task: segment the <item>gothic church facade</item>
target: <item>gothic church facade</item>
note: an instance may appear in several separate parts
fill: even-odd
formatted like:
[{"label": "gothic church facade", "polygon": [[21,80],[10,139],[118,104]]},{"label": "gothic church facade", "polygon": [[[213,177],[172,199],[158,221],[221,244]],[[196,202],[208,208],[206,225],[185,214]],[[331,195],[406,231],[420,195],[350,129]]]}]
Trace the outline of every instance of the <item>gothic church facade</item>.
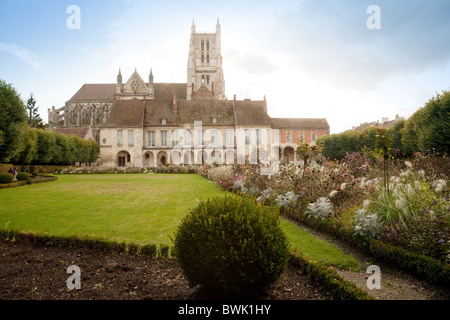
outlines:
[{"label": "gothic church facade", "polygon": [[292,161],[296,160],[295,149],[299,138],[314,144],[317,139],[329,133],[329,126],[326,119],[286,118],[272,118],[268,115],[266,98],[256,101],[248,99],[240,100],[227,98],[225,94],[225,81],[222,66],[221,43],[221,27],[218,20],[215,33],[197,33],[193,22],[191,29],[191,36],[187,67],[187,83],[155,83],[151,69],[146,82],[136,69],[124,83],[120,69],[115,84],[84,84],[72,98],[61,109],[49,108],[49,126],[55,128],[68,128],[87,127],[100,147],[99,165],[110,167],[151,167],[173,164],[199,164],[207,162],[230,163],[252,159],[269,161],[275,157]]}]

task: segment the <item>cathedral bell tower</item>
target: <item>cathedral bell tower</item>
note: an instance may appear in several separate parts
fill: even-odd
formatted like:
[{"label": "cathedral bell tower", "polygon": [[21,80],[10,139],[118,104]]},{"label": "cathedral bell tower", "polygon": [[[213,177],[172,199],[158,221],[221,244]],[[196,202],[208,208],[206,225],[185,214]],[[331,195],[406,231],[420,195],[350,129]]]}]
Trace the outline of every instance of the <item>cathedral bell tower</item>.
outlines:
[{"label": "cathedral bell tower", "polygon": [[225,91],[225,83],[222,66],[221,45],[221,27],[219,23],[219,19],[217,19],[216,32],[212,33],[197,32],[193,21],[191,28],[191,35],[188,61],[187,80],[187,99],[190,100],[194,94],[204,84],[209,91],[214,95],[215,99],[222,100],[226,100]]}]

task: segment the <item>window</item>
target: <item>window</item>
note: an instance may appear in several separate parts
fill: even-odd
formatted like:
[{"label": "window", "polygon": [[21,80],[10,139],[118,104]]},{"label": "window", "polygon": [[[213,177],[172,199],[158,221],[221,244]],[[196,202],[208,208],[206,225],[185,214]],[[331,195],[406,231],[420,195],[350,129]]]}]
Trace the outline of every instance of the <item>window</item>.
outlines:
[{"label": "window", "polygon": [[209,40],[207,40],[206,43],[206,51],[209,51]]},{"label": "window", "polygon": [[226,146],[234,146],[234,130],[232,129],[227,129],[226,132]]},{"label": "window", "polygon": [[210,58],[209,54],[207,54],[206,59],[207,64],[209,64],[210,60]]},{"label": "window", "polygon": [[216,124],[217,120],[216,117],[213,117],[212,119],[212,123],[215,124]]},{"label": "window", "polygon": [[128,146],[134,146],[134,132],[133,130],[129,130],[128,133]]},{"label": "window", "polygon": [[250,129],[246,129],[245,132],[245,143],[246,145],[250,145],[251,143],[251,131]]},{"label": "window", "polygon": [[291,133],[287,133],[286,137],[287,141],[288,142],[292,142],[292,134]]},{"label": "window", "polygon": [[184,146],[190,146],[191,144],[191,135],[189,130],[184,130],[183,139]]},{"label": "window", "polygon": [[201,43],[201,51],[204,51],[204,40],[202,40]]},{"label": "window", "polygon": [[122,146],[123,144],[123,131],[121,130],[117,130],[117,144],[118,146]]},{"label": "window", "polygon": [[166,118],[162,118],[161,123],[162,125],[166,125]]},{"label": "window", "polygon": [[217,145],[218,135],[218,130],[214,130],[216,129],[212,130],[211,135],[211,143],[214,147],[215,146]]},{"label": "window", "polygon": [[148,131],[148,146],[151,147],[155,146],[155,131]]},{"label": "window", "polygon": [[165,146],[163,147],[167,146],[167,131],[163,130],[165,131],[161,131],[161,146]]},{"label": "window", "polygon": [[[201,54],[201,62],[204,63],[204,54]],[[204,80],[203,78],[202,80]]]},{"label": "window", "polygon": [[261,131],[260,129],[256,129],[256,135],[257,145],[260,145],[261,143]]},{"label": "window", "polygon": [[[206,78],[207,80],[207,84],[211,83],[210,82],[210,78],[208,74]],[[209,64],[209,56],[208,54],[207,61]]]},{"label": "window", "polygon": [[316,140],[316,133],[312,133],[312,142],[315,142]]},{"label": "window", "polygon": [[125,156],[119,156],[118,159],[118,166],[121,167],[125,167],[125,158],[126,160]]},{"label": "window", "polygon": [[280,135],[279,133],[275,133],[274,138],[274,143],[279,144],[280,142]]},{"label": "window", "polygon": [[178,143],[179,138],[178,135],[178,130],[172,130],[172,147],[175,147]]},{"label": "window", "polygon": [[300,141],[304,141],[304,134],[302,133],[300,133],[299,137]]},{"label": "window", "polygon": [[198,146],[202,146],[203,144],[203,132],[204,134],[203,130],[197,130],[197,140],[196,142]]}]

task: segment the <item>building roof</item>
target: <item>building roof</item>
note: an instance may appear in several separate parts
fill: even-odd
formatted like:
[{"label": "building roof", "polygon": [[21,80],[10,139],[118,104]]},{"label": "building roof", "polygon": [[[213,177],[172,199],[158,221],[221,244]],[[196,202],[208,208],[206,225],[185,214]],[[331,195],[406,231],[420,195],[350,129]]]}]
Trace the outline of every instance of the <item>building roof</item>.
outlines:
[{"label": "building roof", "polygon": [[[84,84],[75,94],[69,101],[103,100],[112,101],[114,97],[116,90],[116,83],[108,84]],[[186,94],[187,88],[186,83],[154,83],[154,99],[171,99],[174,92],[180,99],[186,99]]]},{"label": "building roof", "polygon": [[144,119],[144,113],[146,102],[148,100],[136,99],[130,100],[117,100],[113,103],[110,114],[107,121],[103,126],[107,127],[128,126],[139,126],[143,124]]},{"label": "building roof", "polygon": [[72,127],[70,128],[55,128],[55,132],[68,135],[73,135],[83,139],[85,138],[90,128],[88,127]]},{"label": "building roof", "polygon": [[271,122],[270,118],[266,112],[264,107],[265,105],[265,101],[252,101],[247,99],[245,100],[235,101],[236,119],[237,125],[271,125]]},{"label": "building roof", "polygon": [[113,100],[116,88],[116,84],[84,84],[75,94],[69,101],[74,101],[95,100]]},{"label": "building roof", "polygon": [[[209,126],[213,125],[218,126],[220,125],[225,126],[234,126],[234,114],[232,102],[227,100],[178,100],[177,104],[176,123],[194,123],[194,121],[201,121],[203,126]],[[214,118],[215,124],[213,121]]]},{"label": "building roof", "polygon": [[305,129],[328,130],[331,128],[325,118],[271,118],[272,126],[277,129],[296,129],[300,128]]},{"label": "building roof", "polygon": [[199,89],[193,94],[192,99],[193,100],[215,100],[215,98],[212,92],[208,90],[208,89],[204,83],[202,83]]}]

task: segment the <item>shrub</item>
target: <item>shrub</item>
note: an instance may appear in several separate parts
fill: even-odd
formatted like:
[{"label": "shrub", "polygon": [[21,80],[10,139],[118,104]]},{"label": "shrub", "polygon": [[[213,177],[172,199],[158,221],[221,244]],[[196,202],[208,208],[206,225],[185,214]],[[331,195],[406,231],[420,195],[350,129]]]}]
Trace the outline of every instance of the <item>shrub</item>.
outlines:
[{"label": "shrub", "polygon": [[305,213],[310,217],[319,218],[323,220],[328,218],[332,216],[334,212],[333,210],[333,206],[328,198],[324,197],[321,197],[317,199],[315,203],[312,203],[308,204],[307,208]]},{"label": "shrub", "polygon": [[383,229],[383,225],[378,216],[376,212],[372,213],[367,213],[365,209],[358,209],[354,217],[355,224],[355,234],[357,234],[365,236],[369,236],[373,238],[379,238],[382,233]]},{"label": "shrub", "polygon": [[19,172],[21,173],[18,173],[16,178],[17,178],[18,181],[25,181],[29,180],[29,176],[28,174],[24,172]]},{"label": "shrub", "polygon": [[7,173],[0,173],[0,182],[1,184],[5,184],[12,183],[13,181],[13,176],[11,174]]},{"label": "shrub", "polygon": [[254,297],[261,294],[280,277],[284,270],[289,257],[288,241],[279,225],[278,209],[259,205],[250,197],[225,196],[216,198],[201,203],[185,217],[178,228],[174,241],[175,256],[186,278],[191,286],[199,285],[204,289],[212,293],[230,297]]}]

